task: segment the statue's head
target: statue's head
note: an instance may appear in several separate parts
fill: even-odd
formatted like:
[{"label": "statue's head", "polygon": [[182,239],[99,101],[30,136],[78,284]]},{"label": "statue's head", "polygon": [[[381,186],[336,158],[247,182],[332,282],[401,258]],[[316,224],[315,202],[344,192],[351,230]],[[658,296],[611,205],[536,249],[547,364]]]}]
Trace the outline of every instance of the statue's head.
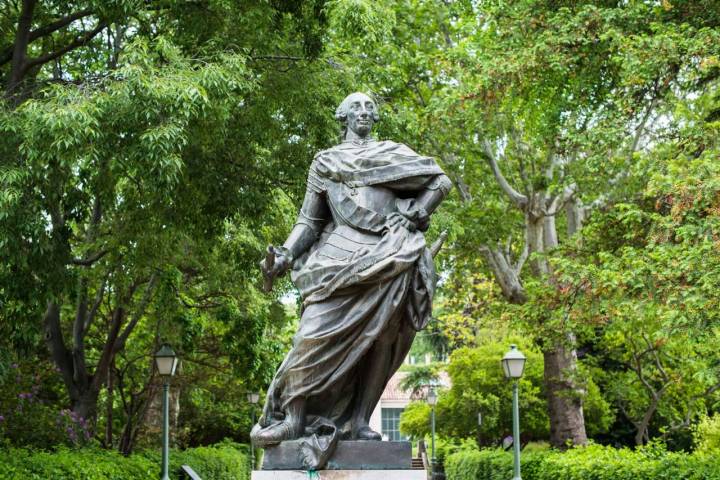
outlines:
[{"label": "statue's head", "polygon": [[341,103],[337,109],[335,115],[337,120],[341,122],[343,126],[343,138],[345,138],[349,130],[354,133],[360,138],[364,138],[369,135],[375,122],[380,119],[376,103],[371,97],[364,93],[356,92],[347,96]]}]

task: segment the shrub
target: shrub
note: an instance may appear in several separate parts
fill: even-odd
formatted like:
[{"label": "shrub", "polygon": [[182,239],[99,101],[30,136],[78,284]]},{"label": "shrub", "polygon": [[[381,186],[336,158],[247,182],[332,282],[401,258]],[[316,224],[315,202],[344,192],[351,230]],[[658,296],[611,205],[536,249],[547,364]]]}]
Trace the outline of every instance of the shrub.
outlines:
[{"label": "shrub", "polygon": [[[691,454],[668,452],[662,446],[654,445],[636,450],[614,448],[596,445],[573,449],[566,452],[540,450],[524,454],[522,458],[522,476],[524,480],[720,480],[720,454],[695,453]],[[500,450],[462,451],[446,458],[445,469],[448,480],[493,480],[506,479],[512,477],[512,453]]]},{"label": "shrub", "polygon": [[[243,480],[248,478],[249,463],[249,454],[246,446],[229,442],[224,442],[215,445],[204,447],[199,447],[171,453],[170,462],[170,469],[174,472],[179,471],[182,465],[189,465],[204,480]],[[143,454],[156,465],[160,465],[160,455],[159,450]]]},{"label": "shrub", "polygon": [[720,413],[716,413],[714,416],[706,416],[700,420],[693,430],[693,438],[696,450],[709,453],[714,451],[716,452],[720,452]]},{"label": "shrub", "polygon": [[91,435],[91,427],[88,422],[71,411],[62,409],[61,405],[67,402],[58,402],[58,391],[62,388],[58,383],[58,378],[53,368],[47,362],[12,364],[0,382],[0,442],[5,441],[17,447],[44,448],[49,445],[74,447],[83,446],[89,442]]},{"label": "shrub", "polygon": [[45,452],[19,448],[12,448],[8,450],[0,451],[0,478],[10,480],[75,480],[79,479],[88,480],[110,480],[155,479],[158,475],[158,465],[148,459],[141,456],[124,457],[117,452],[94,448],[76,449],[70,449],[63,447],[54,452]]},{"label": "shrub", "polygon": [[[20,448],[0,449],[0,479],[5,480],[143,480],[155,480],[159,477],[160,457],[159,452],[147,452],[125,457],[116,452],[97,448],[70,449],[63,447],[54,452],[46,452]],[[177,478],[174,472],[179,472],[180,466],[184,464],[190,465],[204,480],[248,480],[247,450],[244,446],[228,443],[223,443],[215,446],[194,448],[178,452],[171,452],[171,469],[172,477]]]}]

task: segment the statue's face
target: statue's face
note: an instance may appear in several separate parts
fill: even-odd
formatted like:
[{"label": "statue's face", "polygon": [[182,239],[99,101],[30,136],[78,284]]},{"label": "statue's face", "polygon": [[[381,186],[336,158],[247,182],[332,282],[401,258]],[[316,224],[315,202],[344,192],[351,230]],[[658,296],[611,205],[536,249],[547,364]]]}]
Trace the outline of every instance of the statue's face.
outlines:
[{"label": "statue's face", "polygon": [[358,93],[352,95],[346,99],[347,128],[362,138],[366,137],[371,131],[377,114],[375,102],[365,94]]}]

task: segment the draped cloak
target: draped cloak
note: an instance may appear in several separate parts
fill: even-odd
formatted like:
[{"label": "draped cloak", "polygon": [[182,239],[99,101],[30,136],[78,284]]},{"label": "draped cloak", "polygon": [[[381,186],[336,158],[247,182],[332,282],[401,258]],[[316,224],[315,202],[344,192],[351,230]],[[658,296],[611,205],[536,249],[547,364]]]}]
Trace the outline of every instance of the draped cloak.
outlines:
[{"label": "draped cloak", "polygon": [[[426,188],[439,188],[442,171],[432,158],[419,155],[403,144],[371,141],[363,144],[346,142],[319,153],[311,164],[307,187],[327,202],[331,216],[324,225],[312,218],[318,234],[317,240],[306,254],[294,262],[291,277],[304,300],[299,328],[290,351],[279,368],[269,389],[263,415],[257,430],[283,420],[286,406],[297,397],[305,397],[307,425],[303,440],[303,458],[307,469],[322,468],[331,454],[338,439],[350,435],[352,411],[359,395],[373,395],[378,401],[386,384],[405,358],[416,332],[425,327],[429,320],[436,279],[432,256],[426,245],[423,233],[400,225],[388,226],[388,216],[395,211],[415,220],[420,213],[414,197]],[[391,360],[379,391],[367,391],[361,372],[373,359],[372,352],[380,338],[384,339],[383,348],[390,348]],[[388,189],[396,193],[394,201],[380,211],[362,204],[356,190],[364,187]]]}]

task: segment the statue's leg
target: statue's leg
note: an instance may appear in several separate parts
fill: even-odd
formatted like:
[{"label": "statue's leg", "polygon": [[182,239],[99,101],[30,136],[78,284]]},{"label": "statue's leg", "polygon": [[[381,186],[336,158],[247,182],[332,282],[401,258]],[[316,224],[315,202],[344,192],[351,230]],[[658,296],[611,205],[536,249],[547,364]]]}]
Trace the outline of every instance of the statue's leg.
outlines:
[{"label": "statue's leg", "polygon": [[306,413],[306,400],[303,398],[297,398],[289,403],[287,407],[285,420],[290,424],[293,429],[293,437],[299,437],[303,432],[305,427]]},{"label": "statue's leg", "polygon": [[352,437],[363,440],[382,440],[381,434],[370,429],[369,420],[391,374],[393,363],[393,349],[398,333],[398,325],[391,325],[377,340],[366,356],[362,369],[359,373],[362,379],[359,385],[352,421]]}]

